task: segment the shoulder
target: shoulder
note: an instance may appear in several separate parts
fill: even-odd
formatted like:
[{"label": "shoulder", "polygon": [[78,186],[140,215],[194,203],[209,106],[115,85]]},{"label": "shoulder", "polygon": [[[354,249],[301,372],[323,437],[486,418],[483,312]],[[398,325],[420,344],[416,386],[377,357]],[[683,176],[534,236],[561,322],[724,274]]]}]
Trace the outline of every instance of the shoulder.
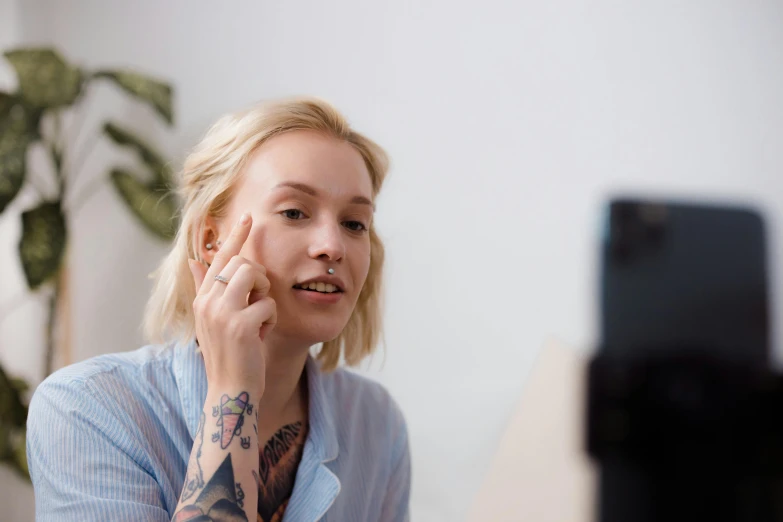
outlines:
[{"label": "shoulder", "polygon": [[171,365],[173,348],[167,345],[149,345],[130,352],[101,355],[70,365],[55,372],[44,380],[36,389],[32,400],[45,396],[62,396],[62,400],[85,395],[112,395],[123,389],[138,389],[163,374],[171,373]]},{"label": "shoulder", "polygon": [[28,411],[26,439],[28,468],[36,494],[36,513],[47,519],[63,519],[65,512],[82,519],[84,513],[92,513],[105,519],[108,513],[125,513],[120,518],[131,517],[135,520],[160,520],[166,509],[176,504],[170,485],[170,463],[179,439],[172,438],[177,427],[184,434],[184,424],[177,421],[173,398],[167,395],[165,388],[174,389],[169,348],[164,346],[148,346],[132,352],[98,356],[59,370],[43,381],[34,392]]},{"label": "shoulder", "polygon": [[97,356],[61,369],[46,378],[36,389],[31,400],[27,424],[34,425],[40,421],[52,422],[52,412],[59,413],[55,417],[62,421],[86,419],[85,412],[90,412],[91,418],[118,419],[134,415],[136,410],[143,410],[142,400],[149,396],[148,389],[162,384],[167,379],[173,382],[171,364],[173,348],[167,345],[150,345],[130,352]]},{"label": "shoulder", "polygon": [[150,367],[170,367],[174,347],[170,345],[148,345],[133,351],[101,355],[70,365],[55,372],[46,379],[40,386],[44,387],[60,383],[67,383],[78,387],[87,386],[110,375],[127,379],[137,377]]},{"label": "shoulder", "polygon": [[360,436],[364,438],[369,435],[388,446],[390,450],[407,444],[407,428],[404,416],[397,402],[383,385],[350,369],[339,368],[331,372],[323,372],[320,376],[325,394],[332,407],[337,430],[347,437]]},{"label": "shoulder", "polygon": [[364,415],[369,415],[377,420],[382,418],[391,421],[404,422],[403,416],[399,406],[387,389],[381,384],[352,370],[344,368],[339,368],[333,371],[321,373],[321,378],[324,384],[324,389],[336,404],[344,409],[360,412]]}]

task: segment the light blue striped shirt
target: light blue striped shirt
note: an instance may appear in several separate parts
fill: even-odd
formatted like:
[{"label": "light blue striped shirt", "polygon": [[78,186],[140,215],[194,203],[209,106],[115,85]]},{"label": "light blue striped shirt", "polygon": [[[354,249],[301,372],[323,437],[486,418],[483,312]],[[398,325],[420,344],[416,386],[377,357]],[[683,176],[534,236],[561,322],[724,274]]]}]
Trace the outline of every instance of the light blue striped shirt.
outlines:
[{"label": "light blue striped shirt", "polygon": [[[187,345],[148,346],[132,352],[99,356],[55,372],[40,385],[32,398],[28,420],[27,456],[35,493],[37,521],[170,521],[177,506],[207,389],[204,363],[193,342]],[[409,445],[405,421],[395,402],[379,384],[344,369],[324,374],[315,360],[309,357],[306,367],[309,392],[309,430],[284,521],[394,522],[407,520],[411,477]]]}]

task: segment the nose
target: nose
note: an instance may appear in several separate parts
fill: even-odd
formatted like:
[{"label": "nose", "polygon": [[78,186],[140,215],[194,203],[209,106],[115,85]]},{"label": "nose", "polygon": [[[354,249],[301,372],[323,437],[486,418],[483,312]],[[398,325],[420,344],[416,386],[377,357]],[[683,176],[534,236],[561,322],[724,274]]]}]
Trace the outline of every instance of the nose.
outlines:
[{"label": "nose", "polygon": [[309,250],[310,256],[315,259],[321,259],[334,262],[338,262],[342,260],[345,254],[345,244],[340,224],[334,223],[325,223],[315,229]]}]

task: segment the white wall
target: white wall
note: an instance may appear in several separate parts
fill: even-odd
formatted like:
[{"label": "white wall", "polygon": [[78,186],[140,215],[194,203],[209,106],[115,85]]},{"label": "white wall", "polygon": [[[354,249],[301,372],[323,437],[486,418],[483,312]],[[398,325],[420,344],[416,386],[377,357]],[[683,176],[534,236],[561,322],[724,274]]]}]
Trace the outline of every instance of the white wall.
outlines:
[{"label": "white wall", "polygon": [[[514,1],[260,2],[155,1],[25,0],[21,10],[23,41],[56,44],[70,57],[88,66],[131,65],[170,78],[177,86],[178,129],[171,135],[110,92],[101,91],[94,110],[129,118],[159,140],[161,147],[178,160],[219,114],[262,98],[301,93],[321,95],[343,108],[355,125],[389,148],[395,166],[380,201],[378,222],[389,251],[386,358],[369,372],[389,386],[407,414],[414,452],[413,514],[416,520],[451,521],[463,519],[538,351],[549,335],[586,350],[594,338],[594,256],[599,204],[609,191],[625,189],[760,202],[778,219],[777,209],[783,202],[783,5],[775,1],[664,0],[657,2]],[[72,260],[76,358],[131,348],[142,342],[136,326],[150,285],[143,279],[164,252],[120,209],[108,187],[87,204],[73,222]],[[83,180],[102,173],[107,165],[105,150],[99,150],[84,170]],[[3,228],[2,251],[17,241]]]}]

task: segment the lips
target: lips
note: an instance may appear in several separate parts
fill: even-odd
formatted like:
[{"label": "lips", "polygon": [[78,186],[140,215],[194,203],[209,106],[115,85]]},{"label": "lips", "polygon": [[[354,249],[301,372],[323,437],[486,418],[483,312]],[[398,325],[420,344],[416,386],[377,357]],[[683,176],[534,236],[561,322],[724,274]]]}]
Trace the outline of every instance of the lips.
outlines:
[{"label": "lips", "polygon": [[346,287],[343,281],[339,277],[330,275],[321,275],[301,281],[292,286],[296,289],[315,291],[325,293],[340,293],[345,292]]},{"label": "lips", "polygon": [[333,305],[338,303],[342,300],[344,293],[340,291],[334,291],[330,293],[313,290],[299,288],[295,286],[293,291],[297,298],[313,305]]},{"label": "lips", "polygon": [[311,282],[307,284],[294,285],[294,289],[306,290],[311,291],[315,291],[321,293],[326,293],[330,294],[332,293],[341,292],[341,290],[336,286],[330,283],[316,282]]}]

